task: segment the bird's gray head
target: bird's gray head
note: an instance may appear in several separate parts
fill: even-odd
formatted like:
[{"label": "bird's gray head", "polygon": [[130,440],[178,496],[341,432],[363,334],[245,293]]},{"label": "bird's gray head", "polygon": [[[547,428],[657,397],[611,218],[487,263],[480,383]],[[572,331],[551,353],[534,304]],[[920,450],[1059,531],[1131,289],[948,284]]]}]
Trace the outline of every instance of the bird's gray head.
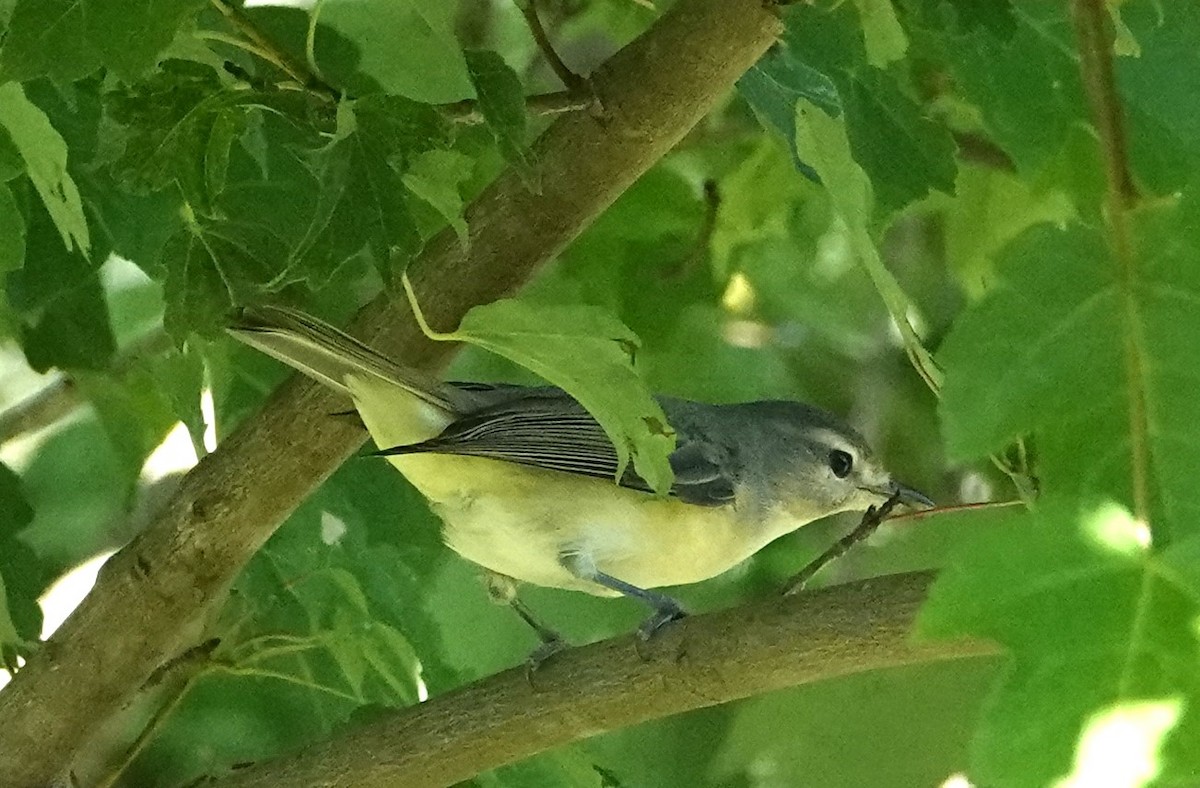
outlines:
[{"label": "bird's gray head", "polygon": [[763,487],[770,506],[782,509],[802,522],[841,511],[860,511],[881,503],[898,493],[902,503],[923,507],[934,505],[927,497],[893,479],[858,432],[832,414],[817,408],[796,402],[772,401],[745,404],[746,416],[757,425],[757,447],[750,449],[756,468],[747,468]]}]

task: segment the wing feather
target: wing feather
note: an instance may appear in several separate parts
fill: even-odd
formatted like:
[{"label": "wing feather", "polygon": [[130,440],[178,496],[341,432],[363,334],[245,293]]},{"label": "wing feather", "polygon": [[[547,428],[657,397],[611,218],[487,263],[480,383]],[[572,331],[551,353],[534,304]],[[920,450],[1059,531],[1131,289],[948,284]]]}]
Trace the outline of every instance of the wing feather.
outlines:
[{"label": "wing feather", "polygon": [[[456,420],[435,438],[414,444],[386,448],[378,453],[383,456],[422,453],[433,453],[483,457],[588,477],[616,479],[618,467],[617,453],[602,427],[580,404],[559,389],[547,388],[498,387],[490,392],[498,396],[499,401]],[[669,460],[677,477],[670,493],[688,503],[710,506],[727,504],[733,500],[735,483],[732,470],[712,460],[701,441],[691,437],[676,424],[678,447]],[[649,485],[628,467],[618,482],[622,487],[651,493]]]}]

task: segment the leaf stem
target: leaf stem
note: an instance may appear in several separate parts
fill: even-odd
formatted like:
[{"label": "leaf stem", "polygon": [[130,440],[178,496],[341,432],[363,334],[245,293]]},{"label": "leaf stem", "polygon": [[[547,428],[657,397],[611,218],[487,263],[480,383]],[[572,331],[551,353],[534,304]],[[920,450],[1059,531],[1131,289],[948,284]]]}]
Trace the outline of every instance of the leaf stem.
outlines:
[{"label": "leaf stem", "polygon": [[226,0],[210,0],[211,4],[224,15],[228,22],[257,48],[257,53],[307,89],[330,100],[336,101],[341,98],[341,91],[324,81],[303,62],[295,58],[264,35],[244,11],[236,7]]},{"label": "leaf stem", "polygon": [[166,721],[176,711],[203,673],[200,673],[187,681],[182,688],[157,709],[146,725],[139,733],[118,764],[97,784],[97,788],[111,788],[154,738]]},{"label": "leaf stem", "polygon": [[1071,4],[1078,42],[1081,79],[1088,97],[1093,122],[1097,132],[1106,175],[1105,217],[1111,251],[1117,266],[1123,328],[1125,373],[1129,412],[1133,509],[1135,517],[1143,523],[1150,523],[1148,429],[1145,395],[1145,373],[1141,343],[1141,323],[1136,293],[1137,262],[1129,216],[1138,199],[1130,167],[1121,101],[1117,91],[1112,53],[1113,39],[1105,0],[1072,0]]},{"label": "leaf stem", "polygon": [[436,331],[429,325],[419,304],[413,287],[407,275],[407,270],[400,274],[400,280],[414,317],[422,333],[428,338],[435,341],[453,341],[457,339],[454,333],[444,333]]},{"label": "leaf stem", "polygon": [[350,693],[304,678],[277,671],[273,671],[260,668],[246,667],[231,665],[214,665],[209,671],[214,673],[218,672],[236,676],[273,679],[328,694],[334,697],[356,704],[361,704],[363,699]]}]

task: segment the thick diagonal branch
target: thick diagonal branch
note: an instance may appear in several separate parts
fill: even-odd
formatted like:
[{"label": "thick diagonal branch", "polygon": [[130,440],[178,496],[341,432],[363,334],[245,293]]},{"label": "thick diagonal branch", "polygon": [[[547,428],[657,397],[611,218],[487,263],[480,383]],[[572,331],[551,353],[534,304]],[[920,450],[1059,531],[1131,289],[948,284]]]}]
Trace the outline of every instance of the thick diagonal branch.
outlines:
[{"label": "thick diagonal branch", "polygon": [[[108,563],[91,595],[0,695],[0,727],[5,733],[0,752],[0,786],[44,786],[65,769],[93,732],[132,696],[156,668],[193,643],[198,635],[198,619],[221,600],[235,575],[278,526],[365,438],[360,429],[325,415],[345,407],[332,393],[294,378],[275,393],[261,410],[190,473],[154,523]],[[469,307],[502,296],[523,284],[670,148],[728,91],[736,79],[772,44],[781,27],[762,0],[680,0],[644,34],[591,75],[605,111],[603,117],[581,112],[559,118],[533,146],[542,191],[533,195],[516,172],[505,172],[468,207],[469,245],[464,245],[449,231],[433,239],[412,268],[412,280],[432,322],[453,327]],[[386,352],[427,368],[444,365],[452,349],[424,340],[406,310],[382,298],[363,310],[351,329]]]},{"label": "thick diagonal branch", "polygon": [[761,693],[866,671],[912,664],[998,655],[995,645],[969,640],[915,643],[910,636],[911,624],[932,580],[932,573],[914,573],[873,579],[782,599],[773,598],[735,609],[689,619],[669,628],[649,644],[639,645],[632,635],[561,653],[534,674],[532,687],[523,669],[510,670],[422,704],[390,714],[291,756],[255,766],[217,783],[222,788],[325,786],[404,786],[408,788],[441,788],[497,767],[597,733]]}]

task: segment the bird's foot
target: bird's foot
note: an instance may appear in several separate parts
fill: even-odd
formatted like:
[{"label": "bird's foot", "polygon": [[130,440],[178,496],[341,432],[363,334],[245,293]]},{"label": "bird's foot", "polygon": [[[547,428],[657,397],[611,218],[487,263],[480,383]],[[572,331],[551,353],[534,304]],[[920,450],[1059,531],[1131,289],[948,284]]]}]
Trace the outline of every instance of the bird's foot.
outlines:
[{"label": "bird's foot", "polygon": [[669,604],[663,604],[655,608],[655,612],[638,627],[637,633],[640,640],[644,642],[648,641],[670,623],[684,619],[688,614],[684,609],[672,600],[668,600]]},{"label": "bird's foot", "polygon": [[561,652],[569,648],[569,643],[560,637],[544,640],[530,653],[525,662],[525,670],[527,679],[532,683],[533,676],[545,663]]}]

